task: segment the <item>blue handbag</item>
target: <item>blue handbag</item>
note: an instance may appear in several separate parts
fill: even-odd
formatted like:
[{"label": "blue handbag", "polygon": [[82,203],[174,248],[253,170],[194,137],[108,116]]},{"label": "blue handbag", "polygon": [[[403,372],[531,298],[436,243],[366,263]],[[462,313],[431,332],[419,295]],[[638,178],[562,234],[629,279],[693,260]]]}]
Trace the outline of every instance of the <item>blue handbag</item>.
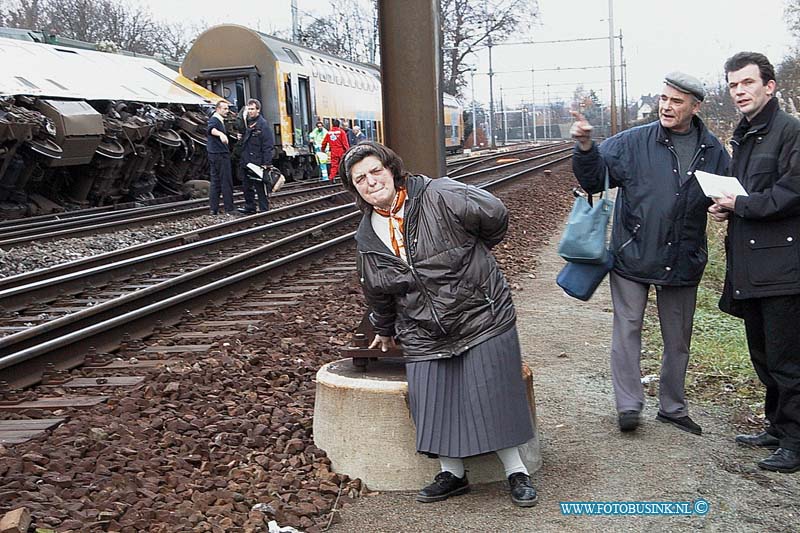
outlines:
[{"label": "blue handbag", "polygon": [[610,250],[606,249],[602,262],[598,263],[583,263],[567,262],[558,275],[556,281],[559,286],[570,296],[583,301],[588,301],[594,293],[607,274],[613,269],[614,263],[614,255]]},{"label": "blue handbag", "polygon": [[565,228],[558,246],[558,254],[567,261],[577,263],[603,263],[606,259],[606,231],[613,208],[613,202],[607,198],[608,194],[609,180],[608,172],[606,169],[603,193],[598,201],[592,205],[591,197],[588,199],[576,193],[576,198]]}]

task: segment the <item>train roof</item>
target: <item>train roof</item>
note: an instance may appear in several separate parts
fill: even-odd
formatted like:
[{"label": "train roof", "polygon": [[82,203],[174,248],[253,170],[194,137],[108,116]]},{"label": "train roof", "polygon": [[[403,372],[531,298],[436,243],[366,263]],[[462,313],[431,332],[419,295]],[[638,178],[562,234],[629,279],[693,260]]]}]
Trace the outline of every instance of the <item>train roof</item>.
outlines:
[{"label": "train roof", "polygon": [[164,65],[152,59],[40,43],[18,38],[0,37],[0,62],[3,66],[0,78],[0,95],[27,95],[39,97],[93,100],[131,100],[150,103],[169,103],[202,105],[213,103],[218,97]]},{"label": "train roof", "polygon": [[[98,48],[98,43],[88,42],[61,36],[50,36],[41,31],[16,28],[0,27],[0,37],[52,45],[56,45],[93,51],[103,51]],[[113,52],[122,55],[152,59],[161,63],[176,71],[180,69],[180,62],[163,56],[148,55],[120,49]]]},{"label": "train roof", "polygon": [[[308,56],[312,56],[318,59],[323,59],[348,67],[363,71],[379,78],[380,70],[377,65],[353,61],[332,55],[326,52],[304,46],[243,26],[235,24],[220,24],[207,29],[199,35],[195,42],[219,33],[215,38],[219,37],[226,46],[237,46],[238,42],[225,43],[225,39],[230,39],[238,32],[248,33],[258,38],[269,52],[279,61],[291,64],[297,64],[309,67],[305,62]],[[191,49],[186,59],[193,54]]]}]

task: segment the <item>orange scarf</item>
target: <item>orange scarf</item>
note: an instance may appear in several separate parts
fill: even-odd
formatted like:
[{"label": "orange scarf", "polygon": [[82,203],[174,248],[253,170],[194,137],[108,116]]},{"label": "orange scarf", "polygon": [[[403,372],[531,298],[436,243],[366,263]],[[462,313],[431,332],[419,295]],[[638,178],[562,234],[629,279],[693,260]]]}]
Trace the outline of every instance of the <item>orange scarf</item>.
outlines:
[{"label": "orange scarf", "polygon": [[373,207],[374,211],[380,215],[389,219],[389,230],[392,247],[395,254],[399,257],[401,257],[400,249],[405,247],[402,242],[398,242],[396,234],[395,221],[402,237],[404,234],[404,219],[395,215],[403,208],[406,197],[406,192],[405,188],[400,188],[395,197],[390,210],[385,210],[377,207]]}]

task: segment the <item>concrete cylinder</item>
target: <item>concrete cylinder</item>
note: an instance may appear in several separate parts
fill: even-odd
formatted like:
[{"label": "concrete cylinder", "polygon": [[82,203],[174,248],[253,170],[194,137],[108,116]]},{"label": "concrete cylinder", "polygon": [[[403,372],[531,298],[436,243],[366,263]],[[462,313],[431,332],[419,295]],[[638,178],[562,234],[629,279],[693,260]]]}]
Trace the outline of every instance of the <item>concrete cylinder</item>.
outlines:
[{"label": "concrete cylinder", "polygon": [[[356,369],[349,358],[327,364],[318,371],[313,429],[316,446],[326,451],[335,471],[363,481],[370,490],[391,491],[418,490],[432,481],[439,470],[439,461],[415,452],[415,429],[408,406],[405,367],[402,361],[382,359],[370,362],[367,373]],[[471,484],[477,484],[505,480],[503,467],[495,453],[464,459]],[[531,370],[524,363],[522,370],[526,386],[534,430],[534,438],[521,447],[522,459],[532,474],[542,465],[536,425],[536,414]]]}]

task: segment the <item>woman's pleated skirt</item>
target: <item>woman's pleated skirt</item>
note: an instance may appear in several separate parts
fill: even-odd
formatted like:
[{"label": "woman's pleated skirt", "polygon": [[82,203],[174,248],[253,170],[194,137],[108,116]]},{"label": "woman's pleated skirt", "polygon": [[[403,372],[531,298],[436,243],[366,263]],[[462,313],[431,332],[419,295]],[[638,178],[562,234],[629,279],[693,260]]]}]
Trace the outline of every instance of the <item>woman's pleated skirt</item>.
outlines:
[{"label": "woman's pleated skirt", "polygon": [[524,382],[522,378],[520,347],[516,327],[513,328],[476,346],[459,356],[446,359],[408,363],[406,367],[410,409],[416,428],[416,446],[419,453],[451,457],[468,457],[523,444],[533,437],[533,429]]}]

